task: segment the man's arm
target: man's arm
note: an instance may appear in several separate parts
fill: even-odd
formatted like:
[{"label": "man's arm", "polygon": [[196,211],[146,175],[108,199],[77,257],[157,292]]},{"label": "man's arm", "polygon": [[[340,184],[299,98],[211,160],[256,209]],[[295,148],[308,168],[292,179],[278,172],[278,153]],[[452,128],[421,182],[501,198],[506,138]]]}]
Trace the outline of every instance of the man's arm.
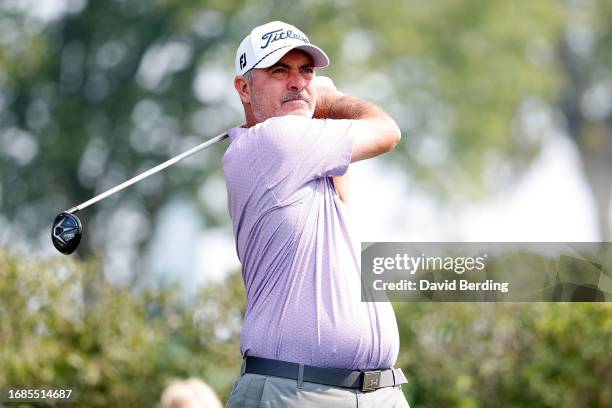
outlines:
[{"label": "man's arm", "polygon": [[317,87],[317,102],[314,115],[315,118],[344,119],[353,119],[354,121],[351,131],[353,135],[353,145],[351,162],[372,158],[392,150],[397,144],[401,137],[401,133],[395,121],[379,107],[372,103],[355,98],[338,92],[328,87]]}]

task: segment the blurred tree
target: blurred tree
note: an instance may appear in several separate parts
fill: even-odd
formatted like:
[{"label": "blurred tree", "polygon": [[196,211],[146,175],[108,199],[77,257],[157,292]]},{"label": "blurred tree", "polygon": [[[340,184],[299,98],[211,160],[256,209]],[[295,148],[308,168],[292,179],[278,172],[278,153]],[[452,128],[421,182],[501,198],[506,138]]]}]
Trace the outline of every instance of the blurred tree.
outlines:
[{"label": "blurred tree", "polygon": [[[0,225],[4,241],[39,238],[48,245],[48,226],[56,213],[86,199],[242,121],[242,112],[231,85],[235,46],[252,26],[275,18],[296,23],[330,54],[333,64],[328,71],[342,89],[382,103],[398,120],[406,137],[390,158],[403,166],[411,177],[447,199],[471,198],[480,191],[502,189],[517,178],[555,130],[567,127],[576,141],[599,205],[602,231],[606,231],[610,184],[610,49],[612,6],[603,0],[591,2],[523,1],[485,4],[479,0],[422,2],[418,1],[288,2],[271,0],[255,3],[235,1],[66,1],[52,17],[34,2],[13,0],[0,3]],[[218,146],[89,209],[83,216],[88,230],[81,255],[95,250],[117,257],[121,251],[132,271],[143,271],[138,256],[151,234],[152,222],[171,196],[182,196],[199,206],[207,225],[229,224],[229,218],[216,202],[220,198],[202,187],[203,181],[221,179],[220,160],[224,147]]]},{"label": "blurred tree", "polygon": [[522,124],[548,99],[553,97],[561,82],[554,61],[554,44],[564,23],[562,5],[556,2],[525,2],[485,3],[469,0],[458,2],[441,1],[423,2],[406,2],[393,6],[391,2],[359,2],[357,22],[348,20],[345,24],[346,37],[340,71],[349,75],[348,83],[359,84],[355,90],[366,95],[370,94],[390,109],[399,122],[406,137],[392,154],[417,180],[425,183],[431,191],[436,191],[450,198],[461,196],[471,198],[483,189],[502,189],[522,172],[537,152],[545,136],[541,129],[526,129]]},{"label": "blurred tree", "polygon": [[483,192],[502,191],[524,173],[542,145],[560,133],[569,133],[582,158],[583,171],[595,199],[601,240],[612,239],[612,224],[610,216],[612,183],[612,52],[609,45],[612,38],[612,3],[604,0],[490,2],[486,4],[477,0],[416,2],[368,1],[363,0],[335,9],[334,26],[320,28],[323,46],[335,57],[332,68],[342,89],[376,100],[388,109],[399,122],[405,137],[390,157],[402,165],[415,181],[448,200],[469,200]]},{"label": "blurred tree", "polygon": [[[239,6],[227,1],[200,5],[196,11],[194,2],[161,2],[113,1],[108,3],[80,2],[83,8],[63,11],[56,20],[46,22],[36,21],[35,4],[3,3],[2,26],[21,34],[5,40],[0,51],[0,89],[5,108],[0,119],[2,138],[2,210],[20,236],[31,236],[47,229],[54,213],[69,207],[126,179],[228,127],[233,119],[230,109],[222,110],[217,99],[224,95],[195,87],[194,83],[202,80],[202,67],[214,68],[203,55],[215,60],[214,54],[224,53],[228,62],[232,60],[224,49],[225,43],[234,41],[225,14]],[[193,198],[204,175],[219,173],[220,146],[208,159],[203,155],[186,164],[144,182],[117,197],[112,198],[92,209],[92,240],[85,240],[82,255],[90,253],[93,245],[106,251],[124,245],[143,245],[151,227],[149,222],[167,199],[160,191],[185,191]],[[113,223],[122,231],[121,235],[111,230]],[[120,220],[112,216],[122,212]]]},{"label": "blurred tree", "polygon": [[612,145],[612,50],[610,46],[612,42],[612,4],[608,1],[598,0],[593,2],[582,1],[568,2],[571,12],[568,24],[558,44],[561,66],[565,79],[559,99],[559,106],[565,118],[569,132],[575,143],[581,156],[585,176],[592,191],[595,201],[602,240],[612,241]]}]

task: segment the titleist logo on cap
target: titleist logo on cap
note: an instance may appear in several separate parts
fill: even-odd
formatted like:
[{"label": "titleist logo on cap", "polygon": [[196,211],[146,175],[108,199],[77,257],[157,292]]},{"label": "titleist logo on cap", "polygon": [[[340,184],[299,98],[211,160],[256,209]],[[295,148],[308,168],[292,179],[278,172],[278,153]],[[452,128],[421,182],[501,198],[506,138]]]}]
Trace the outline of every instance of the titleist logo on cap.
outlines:
[{"label": "titleist logo on cap", "polygon": [[290,38],[296,39],[306,43],[310,43],[308,39],[304,36],[299,33],[295,33],[291,30],[278,29],[273,31],[268,32],[262,35],[261,39],[265,42],[260,48],[264,49],[271,43],[276,41],[285,39]]}]

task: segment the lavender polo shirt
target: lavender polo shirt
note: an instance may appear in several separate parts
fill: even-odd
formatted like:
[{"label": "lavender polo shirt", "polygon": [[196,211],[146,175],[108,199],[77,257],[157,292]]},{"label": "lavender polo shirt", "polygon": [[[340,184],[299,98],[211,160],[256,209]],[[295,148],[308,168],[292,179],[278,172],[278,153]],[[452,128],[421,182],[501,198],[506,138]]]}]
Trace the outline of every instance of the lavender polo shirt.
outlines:
[{"label": "lavender polo shirt", "polygon": [[366,303],[360,301],[360,258],[347,221],[347,209],[335,190],[331,177],[345,174],[350,162],[352,147],[351,120],[319,120],[291,115],[269,119],[250,128],[234,128],[229,131],[230,144],[222,160],[227,185],[229,210],[232,221],[238,256],[242,264],[247,303],[241,339],[242,356],[255,356],[318,366],[358,370],[388,368],[395,363],[399,349],[399,337],[394,312],[390,303]]}]

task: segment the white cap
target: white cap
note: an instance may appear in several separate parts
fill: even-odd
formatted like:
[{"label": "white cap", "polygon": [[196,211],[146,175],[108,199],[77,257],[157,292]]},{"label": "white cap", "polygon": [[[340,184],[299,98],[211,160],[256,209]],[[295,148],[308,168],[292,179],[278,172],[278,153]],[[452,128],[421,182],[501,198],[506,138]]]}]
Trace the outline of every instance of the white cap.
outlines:
[{"label": "white cap", "polygon": [[243,39],[237,51],[235,65],[236,75],[242,75],[252,68],[266,68],[272,66],[277,62],[289,51],[295,49],[301,50],[309,54],[313,58],[314,67],[322,68],[329,65],[329,59],[325,53],[319,48],[311,44],[306,35],[295,27],[286,23],[279,21],[274,21],[254,28],[248,36]]}]

